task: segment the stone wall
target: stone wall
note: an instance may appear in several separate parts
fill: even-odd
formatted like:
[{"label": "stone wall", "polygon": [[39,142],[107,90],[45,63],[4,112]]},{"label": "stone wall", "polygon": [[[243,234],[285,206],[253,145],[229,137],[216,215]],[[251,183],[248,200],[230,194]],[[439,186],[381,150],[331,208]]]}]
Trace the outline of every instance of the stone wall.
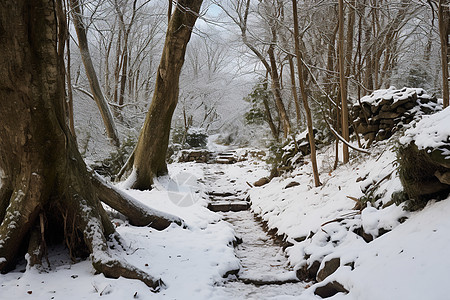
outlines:
[{"label": "stone wall", "polygon": [[210,159],[212,155],[213,154],[209,151],[204,149],[200,149],[198,150],[181,150],[181,152],[178,159],[178,162],[190,162],[205,163],[209,162]]},{"label": "stone wall", "polygon": [[410,122],[420,115],[434,113],[442,109],[442,105],[438,103],[437,97],[428,95],[423,89],[417,88],[411,88],[395,89],[395,86],[388,89],[374,91],[371,95],[363,97],[352,109],[352,113],[353,123],[356,129],[357,133],[362,134],[369,145],[374,141],[380,141],[391,137],[394,132]]}]

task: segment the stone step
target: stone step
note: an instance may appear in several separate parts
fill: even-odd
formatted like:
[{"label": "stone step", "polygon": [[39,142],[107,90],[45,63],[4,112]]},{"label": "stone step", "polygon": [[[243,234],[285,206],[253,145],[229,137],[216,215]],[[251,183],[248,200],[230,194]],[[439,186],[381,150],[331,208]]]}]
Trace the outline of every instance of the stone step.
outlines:
[{"label": "stone step", "polygon": [[246,284],[252,284],[257,286],[272,285],[281,285],[291,283],[298,283],[301,281],[298,279],[283,279],[285,280],[279,279],[270,279],[266,280],[264,279],[260,279],[244,278],[238,277],[239,281],[240,281]]},{"label": "stone step", "polygon": [[217,192],[211,191],[213,192],[206,192],[206,194],[210,196],[222,197],[237,196],[233,193],[229,192]]},{"label": "stone step", "polygon": [[224,153],[218,153],[217,156],[220,157],[232,157],[236,156],[236,153],[228,152]]},{"label": "stone step", "polygon": [[246,202],[250,202],[246,200],[241,198],[241,197],[232,196],[224,197],[220,197],[210,196],[209,198],[211,203],[220,202]]},{"label": "stone step", "polygon": [[234,157],[220,157],[216,158],[215,162],[218,164],[233,164],[237,162],[237,159]]},{"label": "stone step", "polygon": [[215,201],[208,204],[207,208],[212,211],[217,212],[227,212],[231,211],[235,212],[248,210],[250,207],[250,203],[246,201]]}]

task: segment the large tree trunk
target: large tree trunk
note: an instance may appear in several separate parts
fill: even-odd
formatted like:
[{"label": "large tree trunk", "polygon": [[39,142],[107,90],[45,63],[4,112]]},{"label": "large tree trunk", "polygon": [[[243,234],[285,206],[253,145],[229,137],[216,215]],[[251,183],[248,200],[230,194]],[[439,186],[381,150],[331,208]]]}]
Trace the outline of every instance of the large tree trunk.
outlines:
[{"label": "large tree trunk", "polygon": [[[122,242],[108,218],[97,196],[102,194],[101,189],[95,187],[65,121],[64,110],[64,81],[62,56],[58,56],[56,49],[57,41],[57,26],[55,16],[54,0],[17,1],[0,1],[0,86],[0,113],[1,117],[0,146],[0,168],[3,172],[2,183],[0,190],[0,271],[4,272],[14,267],[17,258],[23,255],[28,247],[29,261],[30,265],[39,263],[45,250],[46,241],[65,242],[72,255],[86,257],[90,253],[94,268],[108,277],[116,278],[120,276],[141,280],[153,289],[161,285],[161,281],[126,263],[118,254],[109,249],[109,241]],[[174,221],[181,222],[170,217]]]},{"label": "large tree trunk", "polygon": [[151,189],[154,177],[167,174],[166,155],[168,144],[172,117],[178,101],[179,87],[179,78],[184,61],[186,49],[188,43],[203,0],[179,0],[176,6],[169,23],[162,55],[157,74],[154,95],[143,127],[136,147],[133,166],[135,174],[134,181],[132,188],[144,190],[145,189]]},{"label": "large tree trunk", "polygon": [[87,77],[88,78],[92,94],[101,114],[108,137],[110,138],[114,145],[119,146],[120,142],[114,120],[110,110],[101,90],[100,86],[92,61],[89,50],[85,26],[84,26],[81,13],[80,4],[78,0],[69,0],[72,13],[72,18],[74,25],[77,34],[82,61],[84,65]]}]

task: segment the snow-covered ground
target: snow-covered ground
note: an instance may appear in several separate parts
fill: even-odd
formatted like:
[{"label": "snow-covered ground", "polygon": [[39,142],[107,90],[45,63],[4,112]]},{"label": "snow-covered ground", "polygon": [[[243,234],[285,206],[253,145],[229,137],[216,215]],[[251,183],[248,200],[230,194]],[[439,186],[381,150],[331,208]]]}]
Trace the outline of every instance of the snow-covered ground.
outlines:
[{"label": "snow-covered ground", "polygon": [[[227,295],[215,286],[226,281],[223,277],[228,271],[240,269],[240,263],[234,252],[233,243],[235,239],[235,232],[229,223],[222,221],[219,214],[209,211],[206,207],[205,185],[201,183],[204,177],[202,164],[190,163],[169,165],[171,178],[161,178],[152,191],[123,190],[149,207],[176,215],[184,219],[187,229],[174,225],[162,231],[158,231],[147,227],[134,227],[119,218],[112,221],[117,225],[117,230],[129,247],[125,259],[133,265],[164,281],[166,286],[158,293],[152,293],[146,285],[139,281],[120,278],[116,280],[105,278],[102,274],[96,275],[89,260],[72,264],[66,250],[62,248],[51,249],[49,258],[51,268],[40,272],[34,269],[26,269],[25,259],[15,270],[0,276],[0,299],[129,299],[134,298],[145,299],[223,299]],[[226,188],[230,192],[242,192],[249,188],[245,180],[253,181],[266,174],[266,169],[240,163],[226,168],[227,175],[246,179]],[[227,183],[224,176],[219,176],[216,183],[223,186]]]},{"label": "snow-covered ground", "polygon": [[[252,201],[252,211],[260,216],[270,228],[275,228],[293,245],[286,250],[290,268],[297,270],[314,261],[326,262],[333,258],[340,258],[340,268],[321,282],[307,286],[296,296],[284,294],[288,287],[260,288],[259,299],[320,299],[314,293],[315,288],[333,281],[340,282],[349,294],[339,293],[329,299],[449,299],[447,284],[450,277],[450,199],[430,203],[421,211],[411,213],[394,204],[386,207],[393,193],[402,189],[396,170],[395,142],[391,140],[378,143],[370,150],[371,154],[352,153],[350,162],[332,171],[333,147],[319,150],[319,164],[322,186],[314,187],[310,164],[306,164],[262,187],[251,188],[247,185],[268,174],[268,168],[256,158],[229,165],[216,166],[192,163],[171,164],[169,178],[162,178],[152,191],[124,190],[149,207],[177,215],[185,220],[187,229],[175,225],[161,231],[145,227],[135,227],[119,219],[114,220],[117,230],[129,246],[125,259],[132,264],[163,280],[167,286],[158,293],[152,293],[142,282],[120,278],[116,280],[95,274],[89,260],[71,264],[65,249],[57,248],[50,251],[50,269],[39,272],[35,269],[27,270],[23,262],[14,271],[0,276],[0,299],[246,299],[252,296],[251,288],[246,294],[242,285],[232,293],[227,292],[227,279],[223,275],[242,266],[231,243],[235,240],[236,231],[221,216],[206,209],[206,192],[214,188],[216,192],[248,193]],[[354,210],[355,199],[371,195],[377,197],[362,210]],[[369,242],[360,235],[362,231],[375,239]],[[299,185],[286,188],[293,180]],[[428,123],[437,125],[431,119]]]},{"label": "snow-covered ground", "polygon": [[[330,171],[328,158],[332,152],[331,148],[320,151],[319,158],[322,186],[314,188],[310,164],[297,169],[288,177],[275,179],[263,187],[253,189],[250,193],[253,204],[252,209],[266,221],[270,228],[276,228],[279,235],[284,235],[293,246],[287,249],[291,265],[298,269],[306,264],[310,265],[315,261],[321,262],[320,268],[324,268],[324,263],[338,257],[340,266],[333,274],[304,291],[297,299],[315,299],[314,289],[332,282],[340,282],[349,294],[339,293],[329,299],[449,299],[447,284],[450,277],[450,259],[448,253],[450,249],[450,197],[440,202],[432,201],[421,211],[411,213],[394,204],[386,207],[393,193],[402,189],[398,176],[395,149],[398,145],[398,135],[388,141],[380,142],[370,150],[371,154],[354,154],[350,164],[342,165],[335,171]],[[406,137],[399,139],[403,143],[409,143],[414,139],[419,148],[438,147],[447,142],[450,135],[448,128],[448,115],[450,110],[446,109],[440,113],[425,118],[406,132]],[[353,199],[374,196],[374,201],[361,211],[353,209],[356,203]],[[365,241],[361,234],[361,229],[376,239]],[[292,181],[299,182],[298,186],[284,188]]]}]

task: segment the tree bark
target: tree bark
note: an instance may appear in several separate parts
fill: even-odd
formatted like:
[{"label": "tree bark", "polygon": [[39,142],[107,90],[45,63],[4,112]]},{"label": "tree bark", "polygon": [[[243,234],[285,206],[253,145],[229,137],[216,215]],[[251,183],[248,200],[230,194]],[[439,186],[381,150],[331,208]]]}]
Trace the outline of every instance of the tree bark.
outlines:
[{"label": "tree bark", "polygon": [[312,166],[315,185],[317,187],[321,185],[319,174],[317,166],[316,151],[315,142],[311,112],[309,106],[306,93],[305,82],[303,75],[302,58],[300,49],[299,36],[297,3],[295,2],[298,0],[292,0],[293,9],[294,29],[294,39],[296,56],[300,88],[301,92],[302,100],[304,106],[307,122],[309,141],[311,152],[311,162]]},{"label": "tree bark", "polygon": [[448,72],[449,64],[448,59],[449,55],[448,50],[449,46],[450,22],[450,10],[449,6],[450,4],[448,0],[439,0],[438,9],[439,33],[440,37],[441,53],[442,77],[443,99],[444,108],[449,107],[449,70]]},{"label": "tree bark", "polygon": [[30,252],[30,264],[38,264],[45,253],[45,244],[50,241],[60,243],[65,241],[73,255],[87,257],[90,253],[94,268],[108,277],[116,278],[120,276],[141,280],[154,289],[158,288],[163,282],[126,263],[118,252],[112,252],[109,248],[111,242],[124,244],[116,232],[100,202],[85,164],[79,152],[65,120],[64,109],[64,78],[62,57],[57,53],[57,26],[54,0],[17,1],[0,1],[0,86],[0,120],[2,129],[0,133],[0,168],[4,174],[0,191],[0,271],[5,272],[14,267],[16,260],[28,248]]},{"label": "tree bark", "polygon": [[[348,143],[349,139],[348,111],[347,100],[347,87],[346,83],[345,74],[344,35],[344,13],[343,0],[339,0],[339,56],[339,66],[340,88],[341,100],[342,136]],[[343,162],[348,164],[349,158],[349,152],[347,144],[343,143]]]},{"label": "tree bark", "polygon": [[75,139],[76,139],[76,134],[74,120],[73,94],[73,91],[71,77],[71,59],[70,44],[70,40],[68,37],[66,41],[67,49],[67,53],[66,51],[67,57],[66,77],[67,85],[67,89],[68,99],[67,103],[68,111],[69,127],[71,132]]},{"label": "tree bark", "polygon": [[300,104],[299,102],[297,90],[295,76],[295,68],[292,55],[288,55],[288,60],[290,72],[291,86],[294,104],[295,106],[296,114],[297,128],[300,128],[301,124],[301,119]]},{"label": "tree bark", "polygon": [[[274,122],[272,116],[269,104],[268,97],[263,97],[263,105],[265,109],[265,115],[267,123],[268,123],[272,133],[272,135],[277,143],[279,140],[279,131]],[[266,72],[266,75],[265,80],[263,86],[264,90],[267,90],[268,72]]]},{"label": "tree bark", "polygon": [[138,226],[149,226],[158,230],[162,230],[168,227],[170,224],[175,223],[179,225],[183,225],[183,222],[180,218],[154,210],[144,206],[113,186],[107,183],[102,177],[95,173],[92,173],[92,181],[100,200],[114,209],[127,216],[131,225]]},{"label": "tree bark", "polygon": [[271,67],[270,70],[271,77],[272,89],[274,93],[276,107],[279,112],[283,126],[284,138],[291,132],[291,127],[290,123],[284,104],[282,100],[281,93],[280,78],[277,71],[277,67],[274,52],[274,46],[272,43],[268,50],[268,53]]},{"label": "tree bark", "polygon": [[136,176],[132,188],[144,190],[151,189],[154,177],[161,176],[167,174],[166,156],[168,145],[171,122],[174,111],[178,101],[179,87],[179,78],[184,61],[186,49],[188,43],[199,12],[203,0],[179,0],[175,6],[175,10],[170,19],[167,32],[161,60],[157,73],[155,89],[152,101],[137,143],[133,167]]},{"label": "tree bark", "polygon": [[110,110],[101,90],[100,86],[92,61],[89,50],[86,32],[81,16],[80,4],[78,0],[70,0],[73,23],[77,34],[80,52],[92,93],[99,109],[106,129],[107,134],[113,144],[119,147],[120,143],[114,120]]}]

